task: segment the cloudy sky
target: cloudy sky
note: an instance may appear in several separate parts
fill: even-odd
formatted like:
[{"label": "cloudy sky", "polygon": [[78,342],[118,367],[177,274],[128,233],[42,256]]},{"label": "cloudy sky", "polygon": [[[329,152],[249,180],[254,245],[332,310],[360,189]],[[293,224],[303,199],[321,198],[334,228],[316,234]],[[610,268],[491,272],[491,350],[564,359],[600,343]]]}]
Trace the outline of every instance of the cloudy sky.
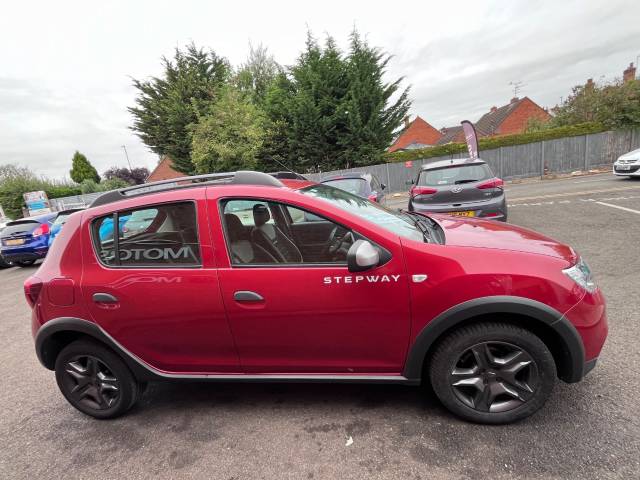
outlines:
[{"label": "cloudy sky", "polygon": [[127,166],[122,146],[126,144],[133,166],[155,167],[157,159],[128,128],[132,120],[126,109],[136,96],[130,80],[160,74],[160,57],[193,40],[198,46],[211,47],[237,66],[247,55],[249,41],[266,45],[282,65],[291,64],[302,49],[308,27],[319,37],[330,32],[343,47],[354,25],[375,45],[395,56],[389,67],[389,79],[404,76],[406,85],[411,85],[412,114],[419,114],[437,128],[453,125],[466,118],[475,121],[493,105],[505,105],[514,94],[509,82],[523,82],[522,94],[545,106],[553,106],[576,85],[591,77],[602,81],[620,77],[624,68],[640,54],[640,4],[637,0],[575,1],[489,1],[411,2],[337,1],[305,2],[261,1],[223,2],[201,1],[59,1],[5,2],[0,19],[0,163],[26,164],[39,173],[60,179],[68,175],[71,157],[76,148],[86,154],[100,172],[113,165]]}]

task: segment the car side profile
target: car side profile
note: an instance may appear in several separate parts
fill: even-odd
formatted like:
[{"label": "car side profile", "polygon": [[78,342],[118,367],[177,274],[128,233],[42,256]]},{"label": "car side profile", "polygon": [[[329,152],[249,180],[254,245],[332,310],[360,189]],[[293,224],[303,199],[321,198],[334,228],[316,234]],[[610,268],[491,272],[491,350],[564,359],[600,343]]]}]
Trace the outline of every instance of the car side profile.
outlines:
[{"label": "car side profile", "polygon": [[506,199],[503,187],[503,181],[495,176],[488,164],[482,160],[454,159],[424,164],[411,189],[407,210],[424,213],[446,213],[453,216],[489,218],[493,220],[507,221],[507,210]]},{"label": "car side profile", "polygon": [[55,213],[47,214],[25,218],[7,223],[5,227],[0,234],[0,254],[6,262],[23,267],[33,265],[36,261],[45,257],[49,248],[49,236],[51,226],[57,214]]},{"label": "car side profile", "polygon": [[386,205],[386,198],[385,191],[387,187],[373,174],[365,173],[350,172],[343,174],[329,176],[321,180],[321,183],[327,185],[344,190],[348,192],[370,200],[379,204]]},{"label": "car side profile", "polygon": [[[79,411],[97,418],[114,418],[132,407],[150,381],[369,382],[417,385],[428,382],[445,407],[462,418],[479,423],[507,423],[527,417],[540,408],[552,392],[555,381],[578,382],[595,366],[607,333],[605,302],[586,264],[573,249],[529,230],[492,221],[393,211],[343,190],[302,180],[278,179],[260,172],[234,172],[155,183],[153,192],[140,185],[104,194],[89,209],[71,214],[39,270],[25,282],[25,296],[31,308],[36,353],[43,366],[54,371],[61,393]],[[146,218],[140,228],[129,230],[121,219]]]}]

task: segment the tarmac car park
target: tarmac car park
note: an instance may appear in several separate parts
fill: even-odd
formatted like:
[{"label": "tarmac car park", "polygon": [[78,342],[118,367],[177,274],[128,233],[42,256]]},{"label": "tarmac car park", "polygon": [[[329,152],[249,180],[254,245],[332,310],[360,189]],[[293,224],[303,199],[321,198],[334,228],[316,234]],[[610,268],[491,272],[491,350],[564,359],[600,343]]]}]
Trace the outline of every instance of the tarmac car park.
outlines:
[{"label": "tarmac car park", "polygon": [[[572,248],[529,230],[485,220],[398,213],[338,189],[301,180],[278,179],[258,172],[236,172],[156,184],[153,193],[136,186],[102,195],[89,210],[72,214],[39,271],[25,282],[25,295],[32,308],[32,326],[38,358],[45,367],[54,370],[61,393],[77,410],[100,419],[123,415],[137,400],[149,380],[365,382],[408,384],[429,383],[444,406],[464,419],[484,423],[505,423],[531,416],[549,397],[556,379],[577,383],[594,367],[607,333],[604,300],[585,262]],[[141,230],[126,232],[119,219],[138,215],[150,219]],[[252,217],[244,222],[235,214],[250,211]],[[110,223],[112,235],[104,235],[103,225]]]}]

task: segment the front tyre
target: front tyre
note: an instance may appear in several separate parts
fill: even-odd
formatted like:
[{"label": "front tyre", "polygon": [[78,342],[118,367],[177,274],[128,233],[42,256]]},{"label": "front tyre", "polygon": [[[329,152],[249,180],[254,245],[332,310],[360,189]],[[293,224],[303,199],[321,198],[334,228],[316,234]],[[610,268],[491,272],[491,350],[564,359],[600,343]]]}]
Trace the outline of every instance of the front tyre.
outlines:
[{"label": "front tyre", "polygon": [[111,350],[99,343],[88,340],[78,340],[68,345],[61,351],[56,360],[55,369],[57,383],[62,393],[70,404],[83,413],[98,419],[105,419],[118,417],[130,409],[136,403],[139,393],[139,386],[133,375],[123,361]]},{"label": "front tyre", "polygon": [[556,376],[556,366],[552,355],[541,339],[529,331],[511,324],[497,323],[481,323],[459,328],[443,339],[437,347],[430,362],[430,379],[434,391],[445,407],[455,414],[469,421],[488,424],[502,424],[517,421],[529,416],[542,407],[552,392]]}]

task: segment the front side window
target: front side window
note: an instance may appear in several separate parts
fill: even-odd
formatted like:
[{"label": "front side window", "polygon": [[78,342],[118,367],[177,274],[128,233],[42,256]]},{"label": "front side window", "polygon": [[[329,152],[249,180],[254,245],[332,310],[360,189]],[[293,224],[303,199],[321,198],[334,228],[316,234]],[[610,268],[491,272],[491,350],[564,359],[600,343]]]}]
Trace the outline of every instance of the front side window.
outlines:
[{"label": "front side window", "polygon": [[264,200],[231,199],[222,202],[222,216],[228,250],[232,265],[240,266],[244,265],[301,264],[346,264],[346,254],[353,241],[353,235],[348,229],[324,218],[293,206]]},{"label": "front side window", "polygon": [[324,200],[341,209],[372,222],[393,233],[403,237],[418,241],[422,241],[424,237],[422,232],[416,227],[415,223],[406,215],[386,208],[378,204],[336,188],[322,184],[317,184],[300,190],[300,193]]},{"label": "front side window", "polygon": [[327,185],[344,190],[355,195],[364,196],[367,194],[369,189],[367,184],[367,180],[360,178],[346,178],[342,179],[330,180],[322,183]]},{"label": "front side window", "polygon": [[97,219],[92,223],[92,233],[95,246],[101,262],[108,266],[131,267],[164,267],[201,266],[201,261],[197,230],[197,222],[195,204],[191,202],[182,202],[117,212]]}]

